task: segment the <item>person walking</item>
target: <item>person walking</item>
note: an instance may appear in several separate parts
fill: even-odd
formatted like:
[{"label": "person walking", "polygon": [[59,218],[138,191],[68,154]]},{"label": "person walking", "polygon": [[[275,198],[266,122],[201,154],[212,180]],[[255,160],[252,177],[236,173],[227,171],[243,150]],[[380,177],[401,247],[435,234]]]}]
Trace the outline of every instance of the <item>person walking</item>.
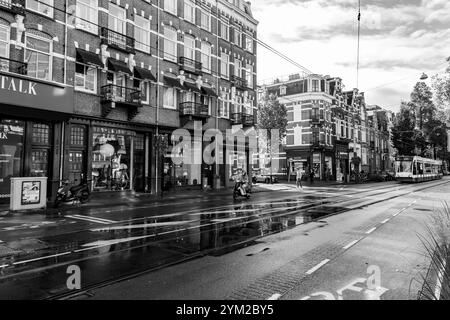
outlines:
[{"label": "person walking", "polygon": [[303,170],[299,168],[298,168],[296,172],[296,184],[298,189],[299,187],[300,186],[303,190],[302,184]]},{"label": "person walking", "polygon": [[310,169],[309,176],[310,174],[310,181],[312,185],[314,182],[314,178],[315,174],[313,169]]}]

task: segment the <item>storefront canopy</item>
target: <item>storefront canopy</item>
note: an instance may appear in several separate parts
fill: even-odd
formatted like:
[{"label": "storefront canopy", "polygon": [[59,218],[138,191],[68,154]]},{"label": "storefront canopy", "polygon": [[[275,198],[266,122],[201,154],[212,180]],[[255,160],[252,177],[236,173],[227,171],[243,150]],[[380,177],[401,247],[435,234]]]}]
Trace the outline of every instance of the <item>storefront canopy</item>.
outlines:
[{"label": "storefront canopy", "polygon": [[134,73],[135,77],[144,80],[148,80],[156,82],[157,80],[150,70],[138,67],[135,67],[134,69]]},{"label": "storefront canopy", "polygon": [[184,87],[187,91],[188,90],[195,92],[202,93],[202,91],[198,88],[197,83],[193,80],[189,78],[186,78],[184,82]]},{"label": "storefront canopy", "polygon": [[108,61],[108,68],[110,71],[123,73],[127,74],[131,76],[132,74],[127,64],[124,62],[114,59],[109,58]]},{"label": "storefront canopy", "polygon": [[203,94],[208,95],[213,97],[217,97],[218,96],[214,89],[208,84],[206,84],[204,83],[201,90]]},{"label": "storefront canopy", "polygon": [[84,64],[97,66],[98,67],[103,68],[104,66],[99,56],[100,55],[95,54],[95,53],[80,49],[76,49],[76,58],[77,62],[80,62]]},{"label": "storefront canopy", "polygon": [[181,84],[179,79],[175,74],[167,73],[165,74],[164,75],[164,83],[169,86],[172,87],[176,87],[180,89],[185,89]]}]

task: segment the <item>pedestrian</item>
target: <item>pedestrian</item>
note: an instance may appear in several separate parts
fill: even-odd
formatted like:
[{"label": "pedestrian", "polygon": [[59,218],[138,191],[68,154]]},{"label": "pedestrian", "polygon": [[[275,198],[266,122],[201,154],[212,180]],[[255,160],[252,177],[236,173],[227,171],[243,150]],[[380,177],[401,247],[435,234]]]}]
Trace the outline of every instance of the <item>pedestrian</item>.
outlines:
[{"label": "pedestrian", "polygon": [[302,189],[303,188],[302,185],[303,170],[299,168],[298,168],[296,172],[296,184],[298,189],[299,187],[299,185]]},{"label": "pedestrian", "polygon": [[310,174],[309,172],[310,177],[310,181],[312,185],[314,182],[314,178],[315,174],[313,169],[310,169]]}]

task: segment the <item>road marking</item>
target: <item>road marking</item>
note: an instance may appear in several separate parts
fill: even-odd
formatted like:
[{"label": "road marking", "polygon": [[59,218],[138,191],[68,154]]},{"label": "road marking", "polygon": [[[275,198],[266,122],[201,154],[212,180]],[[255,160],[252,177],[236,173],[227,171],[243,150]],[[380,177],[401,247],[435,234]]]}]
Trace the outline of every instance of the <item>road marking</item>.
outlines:
[{"label": "road marking", "polygon": [[26,263],[33,262],[41,260],[43,260],[55,257],[66,255],[72,253],[70,252],[66,252],[64,253],[56,254],[54,255],[41,257],[33,259],[21,261],[15,262],[14,261],[13,265],[25,264]]},{"label": "road marking", "polygon": [[314,267],[308,270],[308,271],[305,273],[309,275],[313,273],[319,269],[330,261],[329,259],[325,259]]},{"label": "road marking", "polygon": [[443,278],[446,266],[446,261],[443,261],[443,262],[440,269],[438,273],[437,281],[434,293],[435,298],[439,301],[441,293]]},{"label": "road marking", "polygon": [[162,222],[142,224],[130,225],[117,226],[113,227],[101,228],[92,229],[90,230],[94,232],[97,231],[108,231],[121,230],[140,229],[151,228],[160,227],[177,226],[192,223],[192,221],[175,221],[173,222]]},{"label": "road marking", "polygon": [[115,223],[116,221],[106,219],[98,217],[87,216],[79,215],[74,215],[74,216],[83,218],[87,218],[85,217],[92,219],[102,221],[109,223]]},{"label": "road marking", "polygon": [[365,232],[367,233],[365,234],[370,234],[371,233],[377,229],[377,227],[374,227],[369,230]]},{"label": "road marking", "polygon": [[357,243],[359,240],[355,240],[351,242],[350,243],[343,247],[343,249],[347,250],[348,249]]},{"label": "road marking", "polygon": [[276,293],[278,294],[273,294],[272,296],[267,299],[268,300],[279,300],[281,298],[281,294]]},{"label": "road marking", "polygon": [[0,239],[0,243],[3,243],[2,239],[1,241]]},{"label": "road marking", "polygon": [[391,218],[388,218],[384,220],[380,223],[383,224],[385,224],[386,223],[391,220],[389,219]]},{"label": "road marking", "polygon": [[115,222],[109,221],[111,222],[106,222],[106,221],[90,217],[77,215],[68,215],[64,217],[66,217],[74,219],[86,221],[98,223],[103,224],[110,224]]}]

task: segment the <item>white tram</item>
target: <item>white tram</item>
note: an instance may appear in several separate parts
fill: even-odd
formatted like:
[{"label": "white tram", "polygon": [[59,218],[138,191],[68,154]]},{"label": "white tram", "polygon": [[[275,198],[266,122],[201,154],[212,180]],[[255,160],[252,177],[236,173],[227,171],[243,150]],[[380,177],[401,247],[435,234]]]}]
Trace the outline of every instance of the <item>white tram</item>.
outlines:
[{"label": "white tram", "polygon": [[397,180],[403,182],[419,182],[435,180],[441,179],[443,176],[443,172],[442,161],[419,157],[417,156],[400,156],[396,158],[395,165],[395,175]]}]

